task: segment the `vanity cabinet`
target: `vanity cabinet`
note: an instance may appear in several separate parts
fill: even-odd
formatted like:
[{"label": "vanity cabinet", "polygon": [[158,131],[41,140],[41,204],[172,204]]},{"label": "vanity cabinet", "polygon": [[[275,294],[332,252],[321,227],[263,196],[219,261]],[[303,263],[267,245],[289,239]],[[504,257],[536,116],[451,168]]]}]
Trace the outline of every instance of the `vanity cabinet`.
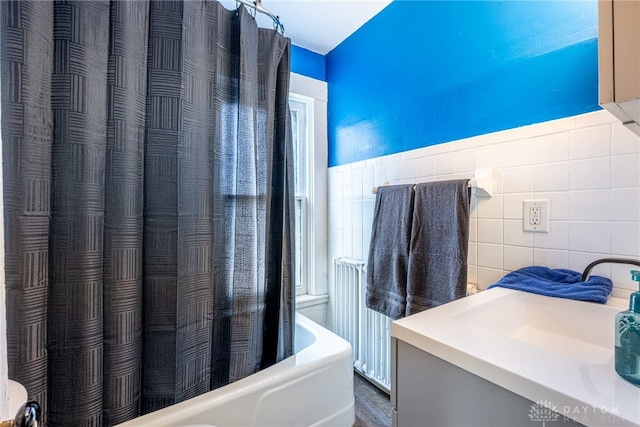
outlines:
[{"label": "vanity cabinet", "polygon": [[626,301],[611,297],[606,305],[547,296],[497,287],[396,320],[392,324],[391,384],[392,420],[395,427],[420,426],[528,426],[543,425],[629,426],[640,427],[640,389],[617,375],[614,368],[615,315],[627,307]]},{"label": "vanity cabinet", "polygon": [[393,406],[392,419],[394,427],[436,426],[440,427],[453,426],[516,426],[531,427],[544,420],[544,425],[580,426],[581,424],[555,413],[532,413],[533,402],[400,340],[392,337],[392,390],[391,401]]},{"label": "vanity cabinet", "polygon": [[598,0],[598,47],[599,69],[599,103],[617,117],[636,134],[640,135],[640,0]]}]

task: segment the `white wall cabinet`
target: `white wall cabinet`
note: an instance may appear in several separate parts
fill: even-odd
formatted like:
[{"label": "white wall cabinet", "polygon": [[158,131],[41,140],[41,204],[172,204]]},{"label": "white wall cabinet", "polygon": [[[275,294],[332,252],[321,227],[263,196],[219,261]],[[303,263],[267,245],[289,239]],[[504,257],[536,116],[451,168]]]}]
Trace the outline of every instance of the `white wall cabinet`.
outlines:
[{"label": "white wall cabinet", "polygon": [[599,103],[617,117],[636,134],[640,135],[640,0],[599,0],[599,25],[598,46],[599,54]]}]

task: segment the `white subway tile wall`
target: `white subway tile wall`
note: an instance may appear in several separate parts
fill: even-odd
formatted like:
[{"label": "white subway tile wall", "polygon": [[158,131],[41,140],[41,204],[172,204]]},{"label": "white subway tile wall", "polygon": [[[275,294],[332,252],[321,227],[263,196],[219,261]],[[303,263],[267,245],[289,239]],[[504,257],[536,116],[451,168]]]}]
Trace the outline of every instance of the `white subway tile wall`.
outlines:
[{"label": "white subway tile wall", "polygon": [[[375,197],[371,189],[386,182],[392,185],[471,177],[474,170],[487,167],[494,168],[494,195],[490,198],[472,196],[468,281],[482,290],[508,272],[529,265],[544,265],[554,268],[569,268],[580,272],[590,262],[602,257],[628,257],[640,259],[640,138],[627,129],[608,112],[601,111],[494,133],[331,168],[328,172],[328,207],[329,259],[340,256],[367,260]],[[550,203],[550,233],[522,232],[523,199],[548,199]],[[611,277],[614,282],[614,296],[626,297],[635,287],[629,276],[630,266],[600,265],[592,273]]]}]

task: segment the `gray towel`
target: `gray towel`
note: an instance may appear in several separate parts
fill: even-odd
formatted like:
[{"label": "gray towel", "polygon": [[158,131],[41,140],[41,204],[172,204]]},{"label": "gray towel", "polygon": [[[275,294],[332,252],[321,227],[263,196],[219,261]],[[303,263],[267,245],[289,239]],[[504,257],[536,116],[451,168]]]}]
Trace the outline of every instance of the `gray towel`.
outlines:
[{"label": "gray towel", "polygon": [[420,184],[416,185],[407,284],[407,295],[406,316],[464,297],[466,293],[470,203],[470,191],[468,187],[468,180],[453,180]]},{"label": "gray towel", "polygon": [[369,251],[367,271],[367,282],[366,303],[367,307],[386,315],[393,319],[397,319],[404,316],[406,304],[407,267],[408,263],[414,200],[413,193],[413,185],[381,186],[377,192]]}]

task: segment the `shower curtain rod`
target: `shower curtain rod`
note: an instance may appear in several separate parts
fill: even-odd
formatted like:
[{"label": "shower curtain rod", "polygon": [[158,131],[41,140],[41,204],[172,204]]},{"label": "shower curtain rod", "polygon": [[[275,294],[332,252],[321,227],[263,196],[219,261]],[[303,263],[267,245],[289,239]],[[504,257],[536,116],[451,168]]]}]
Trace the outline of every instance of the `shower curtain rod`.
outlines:
[{"label": "shower curtain rod", "polygon": [[273,21],[274,25],[274,29],[284,35],[284,26],[280,21],[279,16],[275,15],[268,10],[262,6],[262,0],[249,1],[251,0],[236,0],[236,3],[240,3],[260,13],[262,13],[270,17]]}]

